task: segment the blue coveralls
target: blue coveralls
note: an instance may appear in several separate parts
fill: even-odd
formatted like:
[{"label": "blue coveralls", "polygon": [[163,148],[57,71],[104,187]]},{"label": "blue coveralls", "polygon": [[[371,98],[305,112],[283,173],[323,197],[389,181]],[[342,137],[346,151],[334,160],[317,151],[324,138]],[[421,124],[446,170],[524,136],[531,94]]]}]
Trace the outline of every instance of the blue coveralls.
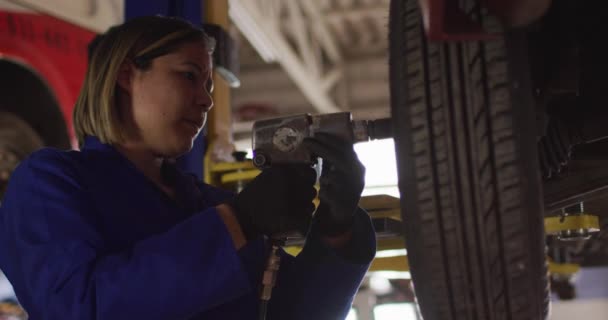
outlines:
[{"label": "blue coveralls", "polygon": [[[173,200],[166,196],[129,161],[111,146],[103,144],[95,137],[87,137],[82,151],[62,151],[46,148],[36,152],[20,164],[12,176],[0,210],[0,267],[11,281],[20,302],[33,320],[46,319],[78,320],[91,319],[167,320],[172,319],[257,319],[259,283],[269,248],[263,238],[250,242],[238,251],[234,247],[230,236],[214,207],[232,194],[198,182],[191,176],[180,172],[174,179],[178,198]],[[346,316],[355,293],[375,253],[375,236],[369,217],[361,209],[356,216],[352,240],[347,247],[338,252],[322,244],[313,224],[303,251],[295,258],[283,252],[281,268],[269,307],[268,320],[305,319],[309,320],[342,319]]]}]

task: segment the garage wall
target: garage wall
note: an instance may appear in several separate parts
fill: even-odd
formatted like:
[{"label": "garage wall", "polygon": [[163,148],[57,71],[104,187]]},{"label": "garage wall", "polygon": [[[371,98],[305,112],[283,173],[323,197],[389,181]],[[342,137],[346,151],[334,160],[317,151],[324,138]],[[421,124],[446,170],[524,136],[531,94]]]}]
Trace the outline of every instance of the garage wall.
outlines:
[{"label": "garage wall", "polygon": [[[594,320],[606,320],[608,317],[608,299],[584,299],[580,300],[576,300],[567,302],[554,302],[550,319],[551,320],[571,320],[575,319]],[[606,278],[604,281],[608,281]]]},{"label": "garage wall", "polygon": [[608,268],[604,267],[582,268],[575,280],[577,296],[577,299],[570,301],[554,301],[550,320],[570,320],[574,319],[587,320],[604,320],[608,319]]}]

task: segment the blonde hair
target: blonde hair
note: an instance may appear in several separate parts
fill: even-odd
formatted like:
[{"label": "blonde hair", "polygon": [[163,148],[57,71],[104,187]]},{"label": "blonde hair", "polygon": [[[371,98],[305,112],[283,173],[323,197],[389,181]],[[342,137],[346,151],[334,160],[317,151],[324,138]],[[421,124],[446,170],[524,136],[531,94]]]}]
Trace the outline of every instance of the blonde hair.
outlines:
[{"label": "blonde hair", "polygon": [[89,48],[89,63],[82,88],[73,112],[73,122],[76,135],[81,147],[86,136],[96,136],[102,143],[115,144],[124,141],[124,133],[117,104],[117,78],[121,67],[125,61],[131,60],[136,68],[145,70],[150,67],[153,59],[176,50],[179,46],[187,42],[202,41],[211,55],[215,46],[215,40],[207,35],[203,30],[184,20],[176,18],[157,16],[150,16],[137,18],[111,28],[105,33],[94,39]]}]

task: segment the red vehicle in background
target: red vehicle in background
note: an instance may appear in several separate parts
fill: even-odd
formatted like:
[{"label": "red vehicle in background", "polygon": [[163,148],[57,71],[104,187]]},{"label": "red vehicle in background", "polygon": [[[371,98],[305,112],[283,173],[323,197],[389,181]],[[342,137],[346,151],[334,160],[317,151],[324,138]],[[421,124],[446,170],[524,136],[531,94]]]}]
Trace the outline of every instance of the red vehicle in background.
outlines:
[{"label": "red vehicle in background", "polygon": [[44,145],[67,149],[76,146],[71,121],[73,107],[77,99],[86,68],[88,43],[96,33],[104,30],[123,19],[122,8],[122,1],[20,1],[0,0],[0,195],[2,194],[11,171],[20,160],[32,151]]}]

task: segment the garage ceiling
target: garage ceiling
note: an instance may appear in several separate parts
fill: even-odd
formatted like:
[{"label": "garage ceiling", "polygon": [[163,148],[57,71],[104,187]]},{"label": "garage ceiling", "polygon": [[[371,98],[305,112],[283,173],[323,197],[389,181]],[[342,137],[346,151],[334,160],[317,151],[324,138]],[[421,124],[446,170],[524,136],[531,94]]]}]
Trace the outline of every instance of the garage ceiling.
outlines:
[{"label": "garage ceiling", "polygon": [[[277,115],[304,113],[322,113],[342,111],[352,111],[355,118],[372,119],[389,116],[388,57],[387,33],[389,0],[230,0],[230,15],[233,26],[232,31],[240,45],[241,87],[232,92],[232,105],[236,121],[234,128],[236,133],[246,133],[251,127],[251,118],[243,119],[244,111],[252,106],[263,106],[275,111]],[[253,115],[254,119],[264,117],[269,114],[260,113]]]}]

